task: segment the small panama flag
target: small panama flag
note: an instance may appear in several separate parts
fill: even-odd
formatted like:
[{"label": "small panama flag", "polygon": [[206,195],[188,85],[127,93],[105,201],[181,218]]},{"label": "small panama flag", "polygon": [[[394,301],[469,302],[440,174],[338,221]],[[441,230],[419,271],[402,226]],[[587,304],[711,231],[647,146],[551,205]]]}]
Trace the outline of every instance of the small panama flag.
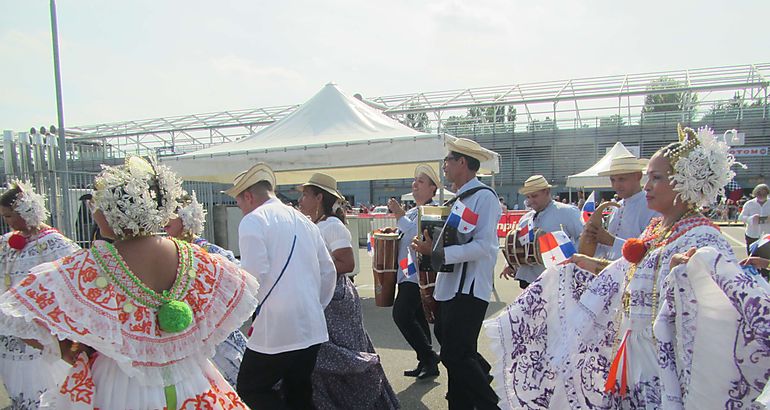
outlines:
[{"label": "small panama flag", "polygon": [[751,256],[761,247],[769,242],[770,242],[770,234],[766,234],[756,241],[752,243],[749,247],[749,256]]},{"label": "small panama flag", "polygon": [[414,263],[411,254],[411,252],[407,252],[407,257],[399,261],[400,267],[404,275],[408,277],[414,275],[417,271],[416,265]]},{"label": "small panama flag", "polygon": [[554,267],[570,258],[576,251],[574,245],[565,232],[560,231],[546,233],[538,238],[543,261],[546,268]]},{"label": "small panama flag", "polygon": [[373,256],[374,240],[374,238],[371,232],[367,232],[367,252],[369,256]]},{"label": "small panama flag", "polygon": [[585,202],[582,209],[582,218],[584,223],[586,223],[590,217],[595,211],[596,207],[595,196],[595,191],[593,191]]},{"label": "small panama flag", "polygon": [[524,245],[534,242],[534,229],[533,222],[534,216],[532,212],[531,212],[522,217],[519,223],[518,239],[521,244]]},{"label": "small panama flag", "polygon": [[454,227],[461,233],[469,233],[475,229],[478,219],[478,215],[468,208],[459,200],[457,200],[452,208],[451,212],[447,220],[447,225]]}]

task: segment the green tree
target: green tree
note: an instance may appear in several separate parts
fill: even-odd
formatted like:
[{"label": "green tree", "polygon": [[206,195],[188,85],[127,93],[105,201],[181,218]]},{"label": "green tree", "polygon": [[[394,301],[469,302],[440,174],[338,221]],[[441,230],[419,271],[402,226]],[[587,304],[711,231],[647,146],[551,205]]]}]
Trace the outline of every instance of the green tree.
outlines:
[{"label": "green tree", "polygon": [[697,94],[687,91],[676,91],[668,93],[661,92],[670,89],[679,89],[684,88],[686,84],[677,80],[670,78],[664,76],[650,82],[646,89],[652,93],[646,95],[645,102],[642,112],[647,121],[657,116],[649,114],[676,112],[684,112],[689,116],[693,116],[698,98]]},{"label": "green tree", "polygon": [[[404,118],[400,120],[401,123],[411,128],[425,132],[429,132],[431,128],[430,125],[430,120],[428,114],[425,112],[419,112],[415,113],[410,113],[406,114]],[[413,109],[419,109],[420,105],[412,103],[408,106]]]}]

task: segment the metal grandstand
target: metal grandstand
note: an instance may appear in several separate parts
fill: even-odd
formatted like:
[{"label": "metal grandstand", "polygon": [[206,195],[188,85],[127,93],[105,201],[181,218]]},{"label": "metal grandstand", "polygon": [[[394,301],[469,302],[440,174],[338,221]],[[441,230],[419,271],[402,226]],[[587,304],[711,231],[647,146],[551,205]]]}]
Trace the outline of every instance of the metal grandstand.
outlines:
[{"label": "metal grandstand", "polygon": [[[737,101],[738,110],[733,114],[738,121],[744,112],[743,107],[760,101],[759,108],[751,110],[753,116],[768,118],[767,95],[770,78],[770,63],[754,64],[630,74],[439,91],[372,97],[364,100],[382,109],[387,114],[417,128],[464,135],[509,134],[544,130],[588,128],[610,125],[622,126],[637,125],[660,114],[643,112],[646,96],[679,93],[698,96],[682,103],[679,112],[664,112],[666,119],[677,118],[685,122],[697,121],[722,104]],[[66,132],[75,145],[97,144],[103,153],[102,158],[119,157],[127,153],[143,154],[152,153],[162,156],[179,154],[238,139],[251,134],[293,112],[299,105],[289,105],[213,113],[197,114],[70,127]],[[71,159],[79,159],[75,152]]]}]

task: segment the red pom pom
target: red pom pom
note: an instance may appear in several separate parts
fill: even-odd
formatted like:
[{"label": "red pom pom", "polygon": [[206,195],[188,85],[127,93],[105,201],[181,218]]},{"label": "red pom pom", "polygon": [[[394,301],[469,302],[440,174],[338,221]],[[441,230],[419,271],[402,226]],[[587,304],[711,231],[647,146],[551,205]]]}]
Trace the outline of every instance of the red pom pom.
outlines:
[{"label": "red pom pom", "polygon": [[624,244],[622,248],[622,254],[625,259],[632,263],[636,264],[640,262],[648,251],[648,248],[645,242],[637,238],[629,238]]},{"label": "red pom pom", "polygon": [[27,243],[27,239],[22,235],[17,233],[13,233],[10,237],[8,241],[9,246],[12,248],[20,251],[23,250]]}]

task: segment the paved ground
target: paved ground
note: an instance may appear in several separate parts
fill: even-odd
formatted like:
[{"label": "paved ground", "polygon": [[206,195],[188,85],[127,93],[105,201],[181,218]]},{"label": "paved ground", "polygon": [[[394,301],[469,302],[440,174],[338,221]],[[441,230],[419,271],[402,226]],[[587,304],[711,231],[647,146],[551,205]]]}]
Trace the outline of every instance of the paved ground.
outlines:
[{"label": "paved ground", "polygon": [[[383,365],[390,382],[397,394],[403,409],[443,409],[448,407],[444,398],[447,382],[445,369],[441,367],[442,374],[434,380],[417,381],[413,378],[403,377],[402,370],[415,367],[416,359],[412,350],[403,339],[391,318],[391,308],[380,308],[375,306],[374,301],[373,278],[371,274],[371,259],[363,248],[359,252],[361,271],[355,281],[362,299],[365,325],[382,360]],[[487,312],[487,317],[493,317],[520,294],[517,283],[496,278],[496,289]],[[733,246],[738,257],[742,258],[746,256],[744,241],[744,228],[740,226],[723,226],[722,231]],[[479,341],[479,350],[491,362],[492,356],[486,339],[482,332]],[[504,264],[502,256],[497,260],[496,273],[502,271]]]}]

